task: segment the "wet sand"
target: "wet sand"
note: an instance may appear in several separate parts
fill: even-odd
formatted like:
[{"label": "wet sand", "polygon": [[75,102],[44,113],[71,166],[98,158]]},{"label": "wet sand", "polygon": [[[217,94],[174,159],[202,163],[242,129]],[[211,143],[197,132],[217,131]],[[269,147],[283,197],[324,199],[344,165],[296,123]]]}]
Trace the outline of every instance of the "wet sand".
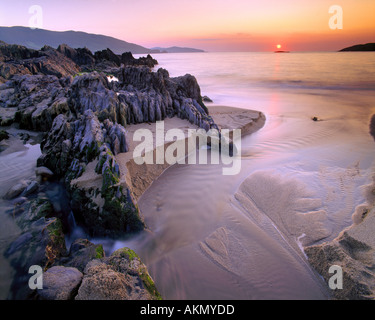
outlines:
[{"label": "wet sand", "polygon": [[[278,229],[271,219],[263,215],[261,224],[247,212],[246,203],[247,199],[244,195],[243,205],[239,205],[240,191],[234,198],[233,183],[237,178],[222,176],[222,165],[174,165],[163,171],[142,194],[138,201],[140,210],[144,215],[148,230],[132,240],[116,243],[113,249],[123,246],[129,246],[138,252],[147,265],[153,277],[166,299],[278,299],[281,293],[284,299],[324,299],[329,296],[318,276],[310,267],[296,241],[289,241]],[[213,107],[209,110],[215,121],[223,128],[246,128],[247,133],[253,133],[263,126],[265,121],[264,116],[259,117],[259,112],[235,108]],[[269,286],[275,286],[271,291]],[[298,234],[298,229],[293,234]]]},{"label": "wet sand", "polygon": [[[144,124],[131,125],[127,127],[127,135],[129,147],[129,152],[120,154],[115,158],[120,166],[120,171],[122,175],[120,179],[124,184],[125,187],[128,186],[132,193],[135,203],[145,191],[164,171],[170,167],[168,163],[148,165],[139,165],[134,162],[133,155],[134,148],[141,142],[134,141],[133,136],[136,131],[142,129],[147,129],[152,131],[154,142],[152,143],[156,146],[156,126],[154,123],[142,123]],[[265,117],[261,112],[243,109],[220,106],[209,108],[210,114],[220,129],[242,129],[242,136],[250,134],[260,129],[265,124]],[[164,134],[171,129],[181,129],[184,133],[185,137],[188,137],[188,130],[193,129],[198,130],[199,128],[185,120],[176,117],[164,119]],[[195,151],[191,147],[186,146],[185,154]],[[172,143],[166,143],[161,147],[165,149]],[[155,160],[156,147],[153,149],[153,156]]]},{"label": "wet sand", "polygon": [[327,272],[332,265],[341,266],[343,273],[343,286],[341,290],[334,290],[333,297],[340,300],[359,300],[357,299],[371,300],[375,300],[375,236],[375,175],[372,183],[364,187],[367,201],[364,204],[357,207],[353,215],[353,225],[343,230],[334,240],[322,243],[322,244],[305,247],[305,251],[312,266],[323,276],[327,283],[332,275]]},{"label": "wet sand", "polygon": [[[363,185],[367,185],[373,161],[372,155],[373,139],[368,133],[368,111],[363,109],[349,120],[345,115],[350,108],[329,100],[319,105],[319,111],[310,102],[299,106],[298,111],[291,109],[281,113],[266,114],[267,121],[262,129],[242,138],[242,168],[239,176],[223,177],[220,166],[171,166],[144,193],[139,200],[139,206],[149,227],[149,232],[132,241],[124,243],[139,252],[164,296],[173,299],[328,299],[331,294],[320,275],[310,266],[303,247],[332,240],[344,229],[352,224],[352,215],[356,208],[364,202]],[[315,122],[310,120],[315,111],[323,121]],[[173,279],[169,278],[164,273],[173,274]]]}]

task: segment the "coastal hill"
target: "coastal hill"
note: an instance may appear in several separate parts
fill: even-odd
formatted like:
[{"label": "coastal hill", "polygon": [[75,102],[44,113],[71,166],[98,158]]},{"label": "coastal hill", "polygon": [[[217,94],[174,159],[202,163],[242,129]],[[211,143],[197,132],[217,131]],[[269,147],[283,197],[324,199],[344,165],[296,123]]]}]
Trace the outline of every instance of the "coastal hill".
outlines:
[{"label": "coastal hill", "polygon": [[109,48],[115,53],[120,54],[124,52],[131,52],[134,54],[147,53],[151,53],[151,50],[135,44],[126,42],[115,38],[102,35],[91,34],[83,32],[70,31],[60,32],[41,29],[33,29],[25,27],[0,27],[0,40],[10,44],[18,44],[33,49],[38,50],[45,45],[56,48],[61,44],[64,43],[73,48],[80,48],[85,47],[94,52]]},{"label": "coastal hill", "polygon": [[59,45],[63,43],[73,48],[80,48],[85,47],[93,52],[104,50],[108,48],[112,50],[116,54],[121,54],[124,52],[130,52],[133,54],[144,54],[166,52],[170,53],[175,52],[196,52],[201,50],[196,49],[175,47],[150,49],[139,45],[121,40],[108,36],[75,31],[66,31],[62,32],[39,29],[33,29],[26,27],[16,27],[0,27],[0,39],[6,43],[11,44],[17,44],[31,49],[38,50],[46,45],[56,49]]},{"label": "coastal hill", "polygon": [[356,45],[342,49],[338,52],[350,52],[355,51],[353,52],[360,51],[375,51],[375,43],[368,43],[366,44],[362,44]]}]

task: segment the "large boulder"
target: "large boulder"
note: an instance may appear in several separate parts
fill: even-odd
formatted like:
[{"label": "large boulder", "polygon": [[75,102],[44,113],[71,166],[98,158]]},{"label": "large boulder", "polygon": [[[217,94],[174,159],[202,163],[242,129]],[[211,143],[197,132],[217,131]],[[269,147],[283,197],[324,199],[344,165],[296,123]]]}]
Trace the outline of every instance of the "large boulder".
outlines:
[{"label": "large boulder", "polygon": [[75,268],[59,266],[55,266],[47,270],[43,275],[43,289],[38,289],[39,298],[43,300],[72,300],[77,293],[78,288],[82,281],[83,275],[80,271]]},{"label": "large boulder", "polygon": [[7,200],[10,200],[15,198],[19,196],[28,186],[27,182],[26,181],[22,181],[22,182],[16,184],[10,188],[4,196],[3,198]]},{"label": "large boulder", "polygon": [[93,260],[87,266],[84,272],[84,277],[75,300],[153,300],[162,299],[146,268],[134,251],[127,248],[123,248],[113,253],[110,257],[99,260]]}]

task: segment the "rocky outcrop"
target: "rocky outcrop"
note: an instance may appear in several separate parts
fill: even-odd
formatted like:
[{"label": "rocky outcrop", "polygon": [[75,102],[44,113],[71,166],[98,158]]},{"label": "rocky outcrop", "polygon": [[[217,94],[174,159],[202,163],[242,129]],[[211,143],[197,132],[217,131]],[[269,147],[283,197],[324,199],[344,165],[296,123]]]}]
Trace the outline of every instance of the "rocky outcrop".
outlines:
[{"label": "rocky outcrop", "polygon": [[[35,52],[19,47],[11,48],[4,44],[2,63],[14,70],[4,78],[10,80],[0,86],[0,109],[1,125],[16,123],[22,128],[45,132],[44,138],[41,144],[42,156],[38,159],[37,180],[15,188],[16,197],[26,197],[41,189],[45,180],[50,178],[52,171],[54,178],[64,184],[68,193],[69,198],[56,204],[43,197],[39,197],[33,201],[17,202],[17,222],[22,230],[22,235],[8,247],[7,256],[20,274],[27,275],[30,264],[42,265],[45,270],[55,266],[74,268],[85,273],[76,298],[83,299],[107,298],[142,299],[156,299],[160,297],[145,267],[133,252],[126,250],[105,258],[103,248],[83,240],[74,244],[68,253],[65,247],[64,234],[66,230],[66,214],[72,210],[78,224],[93,236],[109,236],[114,237],[143,229],[145,226],[128,186],[125,181],[120,181],[121,173],[115,155],[128,152],[127,125],[161,120],[176,116],[204,129],[218,128],[210,116],[202,100],[199,85],[192,75],[173,78],[163,68],[155,72],[150,69],[158,62],[150,57],[135,60],[130,54],[115,55],[108,49],[92,55],[87,49],[73,49],[62,44],[57,50],[47,47]],[[70,286],[61,294],[54,289],[43,298],[73,298],[75,289]],[[53,269],[58,273],[51,272],[51,288],[55,288],[57,274],[61,271],[63,276],[69,273],[67,269]],[[25,276],[20,276],[14,286],[25,286]],[[86,184],[93,178],[95,185]]]},{"label": "rocky outcrop", "polygon": [[[60,85],[60,81],[56,90],[57,101],[49,101],[42,112],[35,113],[25,109],[26,115],[20,111],[21,124],[29,117],[35,127],[49,126],[50,119],[54,119],[48,135],[41,145],[43,155],[38,161],[38,166],[44,166],[52,169],[59,177],[63,177],[71,196],[71,205],[78,221],[84,224],[92,235],[107,235],[138,230],[143,228],[143,223],[126,187],[119,185],[120,171],[114,155],[128,151],[125,125],[133,123],[152,122],[175,116],[185,119],[207,130],[217,127],[201,101],[200,90],[195,78],[189,75],[177,78],[170,78],[166,70],[160,69],[154,73],[147,67],[132,67],[118,68],[119,81],[114,84],[108,81],[107,76],[102,73],[94,72],[77,76],[68,87]],[[102,176],[102,186],[95,188],[81,188],[72,182],[79,178],[93,161],[97,161],[95,173]],[[92,202],[93,195],[102,201]],[[56,110],[60,110],[60,114],[54,118]],[[42,126],[39,119],[45,119]],[[65,107],[57,108],[63,104]]]},{"label": "rocky outcrop", "polygon": [[18,45],[9,45],[1,41],[0,44],[0,83],[5,82],[10,79],[15,75],[53,75],[59,78],[75,75],[82,71],[89,72],[96,70],[107,71],[113,68],[123,65],[144,65],[152,68],[159,63],[150,56],[135,59],[129,51],[120,55],[116,55],[109,49],[104,50],[93,53],[88,48],[80,48],[74,49],[65,44],[60,45],[57,50],[49,46],[45,46],[40,50],[34,50]]},{"label": "rocky outcrop", "polygon": [[[20,128],[41,131],[47,131],[51,128],[54,118],[59,114],[68,112],[69,110],[65,96],[68,90],[68,84],[72,83],[72,78],[68,77],[61,81],[56,76],[30,75],[15,75],[12,79],[0,87],[0,116],[7,119],[7,125],[18,121]],[[13,110],[12,114],[7,110]]]},{"label": "rocky outcrop", "polygon": [[[145,266],[137,255],[132,250],[125,248],[118,250],[106,259],[102,245],[92,243],[85,239],[77,239],[70,247],[69,253],[66,249],[63,224],[60,219],[55,217],[60,213],[55,211],[54,205],[50,201],[39,194],[39,197],[18,201],[17,209],[12,212],[22,232],[18,238],[11,243],[5,253],[5,257],[9,260],[16,272],[9,297],[11,299],[67,300],[78,299],[88,300],[101,299],[162,299],[159,294]],[[35,290],[29,288],[28,283],[31,276],[28,269],[34,265],[43,267],[43,288]]]},{"label": "rocky outcrop", "polygon": [[18,60],[37,58],[40,56],[38,51],[37,50],[29,49],[23,46],[17,45],[9,45],[6,43],[2,41],[0,41],[0,61],[3,62]]},{"label": "rocky outcrop", "polygon": [[45,46],[39,51],[26,48],[26,47],[1,43],[0,46],[0,74],[2,82],[9,79],[16,74],[30,74],[35,75],[39,74],[46,75],[53,75],[60,78],[75,74],[80,71],[75,62],[51,47]]},{"label": "rocky outcrop", "polygon": [[60,259],[56,261],[55,265],[60,265],[62,266],[75,268],[81,272],[83,272],[86,266],[91,260],[104,258],[105,254],[103,248],[100,244],[96,245],[92,243],[86,239],[78,239],[73,242],[70,248],[69,255]]},{"label": "rocky outcrop", "polygon": [[208,111],[203,102],[200,93],[200,89],[195,77],[188,75],[170,79],[168,71],[164,69],[160,69],[156,72],[152,72],[149,68],[124,67],[120,69],[119,78],[121,86],[119,90],[119,99],[130,106],[130,112],[128,112],[127,122],[131,123],[154,122],[169,117],[177,116],[182,119],[186,119],[204,129],[217,128],[212,118],[208,115]]},{"label": "rocky outcrop", "polygon": [[91,51],[90,50],[86,48],[82,48],[74,49],[65,44],[61,44],[57,49],[57,51],[61,53],[67,57],[68,58],[74,61],[77,65],[81,66],[85,66],[92,67],[95,65],[95,58]]},{"label": "rocky outcrop", "polygon": [[75,300],[158,300],[162,298],[156,288],[152,279],[148,273],[146,268],[134,251],[127,248],[123,248],[114,252],[110,257],[92,261],[86,266],[83,279]]},{"label": "rocky outcrop", "polygon": [[137,59],[135,59],[131,53],[132,52],[126,52],[121,55],[121,63],[126,66],[139,66],[143,65],[152,68],[158,64],[158,62],[156,59],[152,58],[149,54],[145,57],[141,57]]},{"label": "rocky outcrop", "polygon": [[109,66],[115,66],[119,67],[121,64],[121,59],[118,55],[114,54],[111,50],[107,48],[106,50],[98,51],[94,53],[95,58],[98,63],[105,61],[107,62]]},{"label": "rocky outcrop", "polygon": [[[48,137],[42,144],[43,155],[38,161],[38,166],[46,166],[54,169],[57,175],[64,178],[66,186],[71,195],[71,205],[77,220],[85,226],[91,235],[114,235],[118,233],[140,230],[143,226],[137,211],[122,186],[117,185],[119,181],[120,171],[113,154],[127,151],[125,130],[121,125],[112,123],[108,118],[102,124],[93,111],[89,109],[76,120],[70,122],[68,117],[60,115],[56,118]],[[77,187],[73,180],[79,178],[85,171],[91,161],[98,161],[95,172],[102,176],[102,184],[96,188],[91,187],[87,190]],[[92,199],[94,194],[102,199],[102,205],[98,206]]]},{"label": "rocky outcrop", "polygon": [[131,53],[132,52],[126,52],[121,55],[118,55],[114,53],[108,48],[104,50],[98,51],[93,54],[90,50],[86,48],[82,48],[74,49],[65,44],[63,44],[58,47],[57,51],[63,54],[67,57],[72,60],[78,65],[85,71],[101,70],[104,71],[113,68],[119,67],[123,64],[124,65],[135,65],[139,66],[143,65],[151,68],[158,64],[157,60],[154,59],[149,55],[135,59]]},{"label": "rocky outcrop", "polygon": [[14,241],[9,246],[5,253],[5,257],[9,260],[16,272],[12,286],[13,295],[9,298],[16,299],[27,299],[32,293],[27,284],[30,276],[29,271],[30,266],[35,265],[40,266],[46,270],[53,265],[56,259],[66,254],[65,240],[63,230],[63,226],[60,220],[54,216],[53,208],[50,202],[45,199],[38,199],[30,202],[26,202],[13,213],[15,215],[16,221],[22,232],[20,236]]}]

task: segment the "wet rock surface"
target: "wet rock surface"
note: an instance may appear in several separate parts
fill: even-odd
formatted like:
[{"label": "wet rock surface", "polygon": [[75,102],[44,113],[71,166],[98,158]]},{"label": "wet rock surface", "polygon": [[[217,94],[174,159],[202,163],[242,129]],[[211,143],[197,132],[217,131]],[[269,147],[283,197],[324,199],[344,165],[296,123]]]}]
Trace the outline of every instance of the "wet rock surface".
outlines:
[{"label": "wet rock surface", "polygon": [[161,297],[155,286],[153,281],[149,275],[145,266],[135,252],[127,248],[116,250],[110,257],[97,260],[93,260],[87,264],[81,286],[75,299],[78,300],[159,300]]},{"label": "wet rock surface", "polygon": [[42,300],[69,300],[73,299],[77,292],[78,288],[82,281],[83,276],[81,272],[75,268],[67,267],[57,266],[51,268],[44,273],[43,278],[43,289],[38,290],[39,298]]},{"label": "wet rock surface", "polygon": [[61,220],[55,217],[52,205],[47,199],[35,199],[31,201],[25,201],[20,205],[16,207],[12,214],[16,220],[17,224],[21,229],[21,233],[19,237],[12,242],[5,253],[5,257],[9,260],[16,273],[12,286],[12,291],[9,297],[11,299],[27,299],[31,297],[34,291],[28,287],[28,282],[30,277],[29,270],[31,266],[36,265],[46,270],[54,264],[55,260],[62,256],[67,254],[66,251],[63,227]]}]

